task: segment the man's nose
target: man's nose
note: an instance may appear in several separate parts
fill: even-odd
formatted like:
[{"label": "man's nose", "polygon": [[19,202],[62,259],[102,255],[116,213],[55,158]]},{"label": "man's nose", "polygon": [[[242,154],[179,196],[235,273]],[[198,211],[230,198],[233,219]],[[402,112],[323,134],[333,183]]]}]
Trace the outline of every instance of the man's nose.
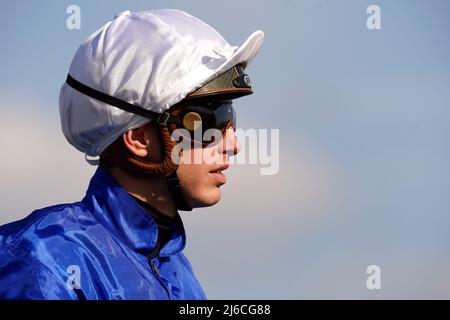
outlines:
[{"label": "man's nose", "polygon": [[229,156],[237,155],[240,152],[241,148],[239,140],[235,133],[234,128],[230,125],[228,125],[226,130],[224,134],[223,149],[223,153],[227,154]]}]

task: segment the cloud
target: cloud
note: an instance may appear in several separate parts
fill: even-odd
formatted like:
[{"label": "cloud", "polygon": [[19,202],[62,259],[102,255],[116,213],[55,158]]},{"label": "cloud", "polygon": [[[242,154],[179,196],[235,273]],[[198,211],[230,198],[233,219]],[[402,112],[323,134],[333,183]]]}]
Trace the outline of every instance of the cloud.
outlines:
[{"label": "cloud", "polygon": [[0,149],[2,153],[0,160],[0,192],[2,199],[0,206],[0,225],[26,216],[34,209],[60,203],[78,201],[83,196],[91,175],[95,170],[84,161],[83,155],[71,147],[66,141],[59,126],[57,110],[56,114],[40,113],[44,108],[33,102],[10,98],[3,101],[8,110],[0,109]]}]

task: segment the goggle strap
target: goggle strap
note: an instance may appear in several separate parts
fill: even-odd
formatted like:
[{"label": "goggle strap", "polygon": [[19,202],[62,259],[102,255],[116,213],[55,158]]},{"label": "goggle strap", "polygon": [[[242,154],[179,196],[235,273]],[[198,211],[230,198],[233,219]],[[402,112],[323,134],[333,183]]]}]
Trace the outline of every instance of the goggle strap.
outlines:
[{"label": "goggle strap", "polygon": [[156,120],[160,125],[165,126],[168,121],[171,115],[166,112],[160,113],[155,112],[145,109],[140,106],[132,104],[112,96],[111,96],[87,86],[73,78],[69,73],[67,76],[66,82],[69,86],[83,94],[92,98],[125,111],[139,115],[152,120]]}]

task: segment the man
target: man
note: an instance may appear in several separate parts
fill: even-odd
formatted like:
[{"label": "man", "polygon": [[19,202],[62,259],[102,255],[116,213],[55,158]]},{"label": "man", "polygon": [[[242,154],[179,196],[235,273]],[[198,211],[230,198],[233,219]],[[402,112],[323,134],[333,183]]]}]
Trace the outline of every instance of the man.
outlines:
[{"label": "man", "polygon": [[[205,295],[182,251],[185,245],[185,233],[178,211],[213,205],[221,199],[220,188],[227,180],[222,171],[227,170],[229,157],[239,152],[239,144],[234,132],[236,120],[231,100],[252,93],[250,81],[244,70],[253,59],[262,44],[263,32],[257,31],[240,47],[230,46],[220,34],[204,22],[184,12],[176,10],[155,10],[133,13],[125,11],[87,38],[77,51],[60,94],[60,110],[62,130],[69,143],[85,154],[87,162],[99,165],[84,198],[80,202],[59,205],[37,210],[25,219],[0,227],[0,299],[206,299]],[[207,130],[215,130],[214,139],[208,137]],[[178,148],[182,141],[184,148]]]}]

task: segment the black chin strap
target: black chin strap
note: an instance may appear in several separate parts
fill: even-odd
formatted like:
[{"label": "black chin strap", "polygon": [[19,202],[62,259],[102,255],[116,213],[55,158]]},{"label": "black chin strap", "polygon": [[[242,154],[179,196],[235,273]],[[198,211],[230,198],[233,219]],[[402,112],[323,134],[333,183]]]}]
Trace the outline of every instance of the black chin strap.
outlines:
[{"label": "black chin strap", "polygon": [[183,194],[182,190],[176,171],[174,171],[174,172],[165,178],[167,182],[172,195],[173,199],[178,210],[187,211],[192,211],[193,208],[188,205],[185,200]]}]

